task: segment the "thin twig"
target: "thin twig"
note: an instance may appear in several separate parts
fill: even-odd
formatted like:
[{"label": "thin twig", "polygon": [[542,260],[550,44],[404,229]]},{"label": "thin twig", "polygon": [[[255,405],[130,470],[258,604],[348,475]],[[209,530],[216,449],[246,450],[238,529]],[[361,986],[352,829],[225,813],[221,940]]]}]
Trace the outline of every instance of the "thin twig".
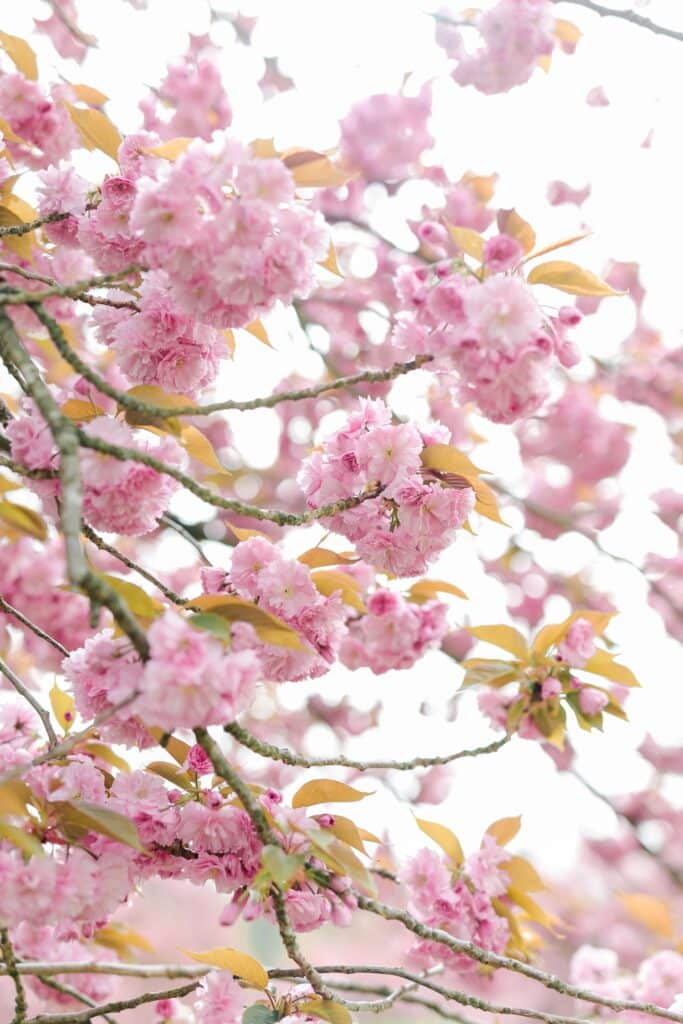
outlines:
[{"label": "thin twig", "polygon": [[10,939],[8,929],[3,927],[0,931],[0,948],[3,958],[4,972],[12,978],[15,990],[15,1012],[12,1024],[21,1024],[26,1020],[27,1006],[25,991],[17,966],[16,956]]},{"label": "thin twig", "polygon": [[28,1019],[25,1024],[86,1024],[94,1017],[109,1013],[118,1013],[128,1009],[132,1009],[148,1003],[174,998],[179,998],[193,992],[197,988],[198,982],[193,982],[176,988],[159,992],[145,993],[129,999],[116,1001],[72,1013],[39,1015]]},{"label": "thin twig", "polygon": [[655,23],[650,19],[631,10],[620,10],[607,7],[592,0],[553,0],[554,3],[565,2],[585,8],[602,17],[611,17],[624,20],[638,27],[643,28],[656,34],[668,37],[683,42],[683,33]]},{"label": "thin twig", "polygon": [[1,611],[14,617],[37,636],[52,646],[65,656],[70,655],[68,649],[17,609],[10,604],[0,595],[0,611]]},{"label": "thin twig", "polygon": [[4,661],[0,658],[0,672],[7,679],[18,694],[30,705],[37,715],[42,723],[48,738],[50,747],[56,746],[58,739],[51,722],[50,715],[48,711],[44,708],[31,692]]},{"label": "thin twig", "polygon": [[448,764],[463,757],[472,757],[496,752],[508,742],[511,737],[505,736],[486,746],[462,750],[448,755],[425,757],[418,757],[404,761],[387,760],[383,761],[364,761],[349,759],[343,755],[327,758],[309,758],[293,752],[286,748],[281,748],[260,740],[251,734],[235,721],[224,726],[224,730],[240,743],[260,755],[293,766],[307,768],[329,766],[340,766],[360,771],[385,770],[411,771],[417,768]]},{"label": "thin twig", "polygon": [[[97,1003],[74,987],[64,983],[56,981],[54,978],[41,977],[41,983],[56,991],[69,996],[73,999],[80,1002],[84,1005],[92,1007],[96,1007]],[[100,1014],[108,1024],[116,1024],[114,1018],[105,1013]]]},{"label": "thin twig", "polygon": [[117,549],[105,541],[86,523],[82,523],[81,529],[83,534],[99,549],[108,553],[118,559],[121,563],[153,584],[169,600],[176,605],[183,606],[187,603],[183,599],[148,570],[138,564]]}]

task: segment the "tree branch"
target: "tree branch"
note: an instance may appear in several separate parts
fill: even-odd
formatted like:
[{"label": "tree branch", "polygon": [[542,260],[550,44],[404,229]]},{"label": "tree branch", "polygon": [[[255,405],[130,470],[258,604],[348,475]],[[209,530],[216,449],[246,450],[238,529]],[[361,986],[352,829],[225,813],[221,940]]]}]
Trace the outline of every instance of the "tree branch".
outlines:
[{"label": "tree branch", "polygon": [[64,656],[68,656],[70,652],[58,641],[43,630],[20,611],[11,605],[0,595],[0,611],[12,616],[20,622],[37,636],[54,647]]},{"label": "tree branch", "polygon": [[60,471],[61,489],[60,516],[64,538],[67,569],[71,583],[86,593],[95,607],[102,605],[109,608],[115,620],[129,637],[143,660],[148,656],[148,643],[144,632],[122,598],[102,579],[90,569],[84,555],[80,539],[82,497],[78,446],[79,434],[69,419],[62,413],[15,330],[11,320],[4,310],[0,310],[0,354],[7,365],[17,371],[24,391],[32,397],[51,431],[60,455]]},{"label": "tree branch", "polygon": [[3,958],[4,972],[12,978],[15,990],[15,1013],[12,1024],[22,1024],[26,1019],[27,1007],[25,991],[17,966],[17,962],[12,944],[9,937],[8,929],[3,927],[0,931],[0,948]]},{"label": "tree branch", "polygon": [[235,721],[224,726],[224,731],[230,735],[241,744],[264,757],[279,761],[288,765],[306,768],[330,766],[340,766],[360,771],[385,770],[409,771],[417,768],[448,764],[461,758],[493,753],[505,745],[510,739],[508,735],[486,746],[470,749],[465,749],[449,755],[426,757],[418,757],[404,761],[387,760],[383,761],[367,761],[353,760],[341,755],[329,758],[309,758],[293,752],[286,748],[281,748],[260,740],[251,734]]},{"label": "tree branch", "polygon": [[638,27],[643,28],[654,33],[683,42],[683,33],[655,23],[650,19],[631,10],[619,10],[607,7],[592,0],[553,0],[554,3],[567,2],[585,8],[602,17],[612,17],[624,20]]},{"label": "tree branch", "polygon": [[51,748],[57,745],[58,739],[52,725],[49,712],[44,708],[20,679],[15,674],[9,666],[0,658],[0,674],[4,675],[18,694],[31,706],[39,718],[44,728],[48,738],[49,745]]},{"label": "tree branch", "polygon": [[145,993],[126,1000],[121,1000],[89,1008],[85,1010],[64,1014],[58,1014],[38,1015],[27,1020],[25,1024],[86,1024],[94,1017],[110,1013],[118,1013],[128,1009],[132,1009],[148,1003],[166,999],[179,998],[193,992],[197,987],[198,981],[180,987],[160,992]]}]

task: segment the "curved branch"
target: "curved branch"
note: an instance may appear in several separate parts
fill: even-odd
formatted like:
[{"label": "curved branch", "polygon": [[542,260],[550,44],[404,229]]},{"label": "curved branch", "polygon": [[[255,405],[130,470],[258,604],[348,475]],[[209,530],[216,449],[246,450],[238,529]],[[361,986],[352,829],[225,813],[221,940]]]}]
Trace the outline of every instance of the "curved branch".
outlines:
[{"label": "curved branch", "polygon": [[0,674],[6,678],[17,693],[30,705],[37,715],[41,722],[47,735],[49,744],[52,749],[58,742],[57,736],[52,725],[49,713],[33,695],[7,664],[0,658]]},{"label": "curved branch", "polygon": [[650,19],[632,10],[620,10],[607,7],[593,0],[553,0],[554,3],[565,2],[585,8],[602,17],[612,17],[624,20],[638,27],[643,28],[656,34],[671,38],[683,43],[683,33],[655,23]]},{"label": "curved branch", "polygon": [[344,767],[360,771],[385,770],[409,771],[413,769],[447,764],[464,757],[471,757],[495,752],[505,745],[511,739],[507,735],[487,745],[478,748],[466,749],[448,755],[425,757],[418,757],[404,761],[387,760],[383,761],[364,761],[349,759],[343,755],[327,758],[306,757],[293,752],[286,748],[281,748],[260,740],[234,721],[224,726],[224,731],[230,735],[241,744],[261,756],[276,760],[288,765],[306,768],[333,766]]},{"label": "curved branch", "polygon": [[182,997],[192,992],[197,988],[198,982],[194,982],[176,988],[159,992],[145,993],[129,999],[112,1002],[98,1006],[90,1007],[85,1010],[64,1014],[58,1014],[38,1015],[27,1020],[25,1024],[86,1024],[94,1017],[121,1012],[128,1009],[133,1009],[145,1004],[162,1000]]},{"label": "curved branch", "polygon": [[58,641],[33,622],[20,611],[10,604],[0,595],[0,611],[12,616],[20,622],[37,636],[57,649],[63,656],[68,657],[70,652]]},{"label": "curved branch", "polygon": [[386,382],[417,369],[434,359],[431,355],[419,355],[409,361],[397,363],[385,370],[370,370],[320,383],[307,388],[275,393],[271,395],[244,401],[228,400],[201,405],[191,404],[171,408],[144,401],[112,386],[86,363],[69,344],[60,325],[36,302],[29,305],[46,328],[55,347],[64,359],[99,391],[114,400],[123,408],[159,419],[168,419],[186,415],[199,416],[224,411],[250,411],[263,408],[272,408],[286,401],[299,401],[317,397],[328,392],[350,388],[360,383],[372,384]]}]

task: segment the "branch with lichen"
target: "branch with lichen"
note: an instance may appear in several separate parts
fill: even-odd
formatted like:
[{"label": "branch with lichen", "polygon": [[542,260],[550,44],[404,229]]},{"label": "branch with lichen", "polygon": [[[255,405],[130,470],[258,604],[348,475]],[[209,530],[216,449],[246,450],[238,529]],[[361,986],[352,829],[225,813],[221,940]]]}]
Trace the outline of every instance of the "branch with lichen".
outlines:
[{"label": "branch with lichen", "polygon": [[15,1000],[13,1024],[22,1024],[26,1021],[27,1005],[24,987],[18,968],[17,961],[7,928],[3,927],[0,930],[0,948],[5,973],[12,979],[15,991]]},{"label": "branch with lichen", "polygon": [[94,607],[105,606],[110,610],[115,620],[127,635],[142,658],[147,658],[148,646],[146,636],[125,602],[104,580],[91,570],[86,560],[80,539],[82,498],[79,453],[79,433],[70,420],[62,413],[4,310],[0,310],[0,355],[5,363],[16,371],[25,393],[32,397],[49,428],[60,454],[59,474],[61,483],[60,516],[65,545],[67,572],[72,585],[87,594]]},{"label": "branch with lichen", "polygon": [[308,757],[274,745],[261,740],[251,734],[235,721],[224,726],[224,731],[245,747],[260,755],[287,765],[306,768],[336,766],[354,769],[358,771],[387,770],[410,771],[415,769],[448,764],[458,759],[493,753],[502,748],[511,739],[507,735],[485,746],[461,750],[452,754],[413,758],[405,761],[388,760],[366,761],[350,759],[343,755],[326,758]]},{"label": "branch with lichen", "polygon": [[129,1009],[133,1009],[149,1003],[167,999],[178,998],[189,994],[196,989],[198,982],[193,982],[182,986],[159,992],[146,993],[124,1000],[114,1001],[71,1013],[40,1015],[27,1019],[25,1024],[86,1024],[94,1017],[121,1012]]}]

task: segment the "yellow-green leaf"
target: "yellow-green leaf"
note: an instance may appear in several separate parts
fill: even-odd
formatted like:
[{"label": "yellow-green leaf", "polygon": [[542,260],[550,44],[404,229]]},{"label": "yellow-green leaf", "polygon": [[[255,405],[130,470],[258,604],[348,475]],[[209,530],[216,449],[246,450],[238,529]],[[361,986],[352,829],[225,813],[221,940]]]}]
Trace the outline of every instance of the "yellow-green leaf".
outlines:
[{"label": "yellow-green leaf", "polygon": [[632,671],[625,666],[614,661],[610,653],[598,648],[581,670],[598,675],[628,687],[639,687],[640,684]]},{"label": "yellow-green leaf", "polygon": [[148,732],[174,759],[181,766],[185,764],[189,752],[191,748],[188,744],[172,735],[157,727],[148,727]]},{"label": "yellow-green leaf", "polygon": [[75,399],[68,399],[61,408],[63,414],[75,422],[87,422],[104,414],[101,408],[89,400]]},{"label": "yellow-green leaf", "polygon": [[97,944],[113,949],[125,958],[129,956],[131,947],[137,948],[147,952],[154,952],[154,947],[144,936],[122,924],[116,923],[109,923],[96,931],[93,937]]},{"label": "yellow-green leaf", "polygon": [[41,540],[45,540],[47,536],[47,527],[41,516],[33,510],[13,502],[2,500],[0,504],[0,519],[23,533]]},{"label": "yellow-green leaf", "polygon": [[314,1016],[326,1021],[330,1024],[351,1024],[352,1018],[347,1008],[341,1004],[330,1000],[320,999],[312,999],[297,1004],[297,1013],[305,1014]]},{"label": "yellow-green leaf", "polygon": [[63,730],[67,733],[73,725],[75,718],[75,703],[73,697],[60,689],[55,682],[52,687],[49,694],[50,701],[53,712]]},{"label": "yellow-green leaf", "polygon": [[266,330],[261,320],[260,319],[256,319],[244,327],[244,329],[263,344],[270,348],[273,348]]},{"label": "yellow-green leaf", "polygon": [[106,103],[109,97],[97,89],[88,85],[80,83],[76,84],[70,83],[70,87],[79,100],[83,101],[92,107],[99,107]]},{"label": "yellow-green leaf", "polygon": [[339,277],[343,278],[344,276],[339,267],[335,248],[332,242],[330,242],[328,253],[324,261],[320,261],[319,265],[331,273]]},{"label": "yellow-green leaf", "polygon": [[178,157],[184,153],[193,140],[191,137],[177,137],[153,147],[141,147],[141,151],[149,155],[160,157],[170,161],[175,161]]},{"label": "yellow-green leaf", "polygon": [[373,793],[360,791],[342,782],[326,779],[317,779],[306,782],[297,790],[292,799],[292,805],[294,809],[324,803],[349,802],[360,801]]},{"label": "yellow-green leaf", "polygon": [[340,841],[326,830],[317,830],[307,834],[314,848],[322,860],[334,871],[340,874],[348,876],[367,891],[374,895],[376,891],[376,885],[371,875],[366,867],[346,844]]},{"label": "yellow-green leaf", "polygon": [[530,891],[537,891],[545,888],[544,884],[542,880],[531,863],[525,858],[518,856],[514,856],[500,865],[501,869],[509,875],[512,884],[514,888]]},{"label": "yellow-green leaf", "polygon": [[619,893],[618,897],[632,917],[651,931],[666,939],[674,938],[674,926],[671,914],[668,906],[664,901],[645,893]]},{"label": "yellow-green leaf", "polygon": [[465,627],[466,631],[478,639],[494,645],[513,654],[518,660],[525,661],[529,654],[526,640],[518,630],[508,625],[503,624],[489,626]]},{"label": "yellow-green leaf", "polygon": [[311,568],[316,568],[344,564],[354,564],[359,560],[355,553],[339,553],[332,550],[321,547],[315,547],[299,555],[297,560]]},{"label": "yellow-green leaf", "polygon": [[554,30],[555,37],[562,42],[567,43],[572,48],[576,46],[582,37],[582,31],[573,23],[564,19],[555,19]]},{"label": "yellow-green leaf", "polygon": [[499,210],[497,217],[497,222],[500,232],[512,237],[519,241],[525,252],[529,252],[533,249],[536,242],[536,236],[534,231],[530,224],[525,220],[513,209],[507,210]]},{"label": "yellow-green leaf", "polygon": [[325,596],[330,596],[334,593],[339,592],[344,603],[361,612],[366,612],[366,607],[359,594],[360,584],[349,574],[339,570],[325,569],[312,573],[311,579],[319,592]]},{"label": "yellow-green leaf", "polygon": [[34,81],[38,79],[38,70],[36,56],[32,48],[24,39],[4,32],[0,32],[0,44],[19,72],[29,79]]},{"label": "yellow-green leaf", "polygon": [[107,116],[101,110],[90,108],[85,109],[66,103],[66,107],[73,122],[78,129],[85,147],[89,149],[98,149],[117,162],[118,152],[122,140],[119,131]]},{"label": "yellow-green leaf", "polygon": [[160,387],[151,385],[137,385],[127,390],[126,394],[140,401],[166,409],[172,409],[196,405],[196,403],[190,398],[181,394],[169,393]]},{"label": "yellow-green leaf", "polygon": [[267,987],[269,980],[266,970],[258,961],[249,955],[233,948],[225,947],[219,947],[207,951],[197,952],[182,950],[186,955],[196,961],[229,971],[235,976],[247,982],[261,991]]},{"label": "yellow-green leaf", "polygon": [[554,915],[547,912],[541,907],[525,892],[511,887],[508,891],[508,897],[515,903],[522,908],[530,919],[540,924],[551,931],[559,923],[559,919]]},{"label": "yellow-green leaf", "polygon": [[620,295],[625,293],[616,291],[608,284],[591,272],[573,263],[565,261],[550,261],[535,266],[527,277],[528,284],[543,284],[573,295],[603,297]]},{"label": "yellow-green leaf", "polygon": [[482,236],[472,229],[464,227],[459,227],[449,224],[448,231],[455,245],[464,252],[481,263],[483,260],[484,246],[485,242]]},{"label": "yellow-green leaf", "polygon": [[420,455],[424,466],[433,471],[444,487],[471,487],[475,493],[475,509],[481,515],[503,525],[507,525],[500,516],[496,499],[490,487],[479,478],[480,470],[461,452],[452,446],[444,444],[433,444],[425,447]]},{"label": "yellow-green leaf", "polygon": [[456,586],[445,581],[437,580],[422,579],[413,584],[409,590],[409,601],[420,604],[433,599],[440,593],[446,593],[463,599],[467,599],[466,593]]},{"label": "yellow-green leaf", "polygon": [[485,685],[492,686],[495,688],[499,687],[516,678],[518,669],[515,665],[502,660],[473,658],[462,661],[462,666],[466,670],[462,686]]},{"label": "yellow-green leaf", "polygon": [[462,452],[450,445],[444,444],[432,444],[424,447],[421,456],[421,461],[425,467],[455,474],[461,475],[467,479],[479,475],[482,471]]},{"label": "yellow-green leaf", "polygon": [[194,794],[196,788],[189,773],[183,770],[179,765],[163,761],[156,761],[146,765],[145,770],[160,777],[186,791]]},{"label": "yellow-green leaf", "polygon": [[27,804],[32,801],[31,791],[25,783],[18,779],[14,779],[0,785],[0,814],[23,818],[27,816]]},{"label": "yellow-green leaf", "polygon": [[332,162],[328,156],[311,150],[292,150],[282,154],[283,163],[290,170],[297,186],[302,187],[327,187],[336,188],[346,183],[354,174]]},{"label": "yellow-green leaf", "polygon": [[218,473],[222,477],[229,478],[230,474],[220,462],[210,442],[199,429],[191,425],[187,425],[182,428],[180,436],[180,442],[190,457]]},{"label": "yellow-green leaf", "polygon": [[101,760],[126,773],[130,773],[131,769],[128,763],[125,759],[118,755],[109,747],[106,744],[94,741],[89,741],[78,749],[96,759]]},{"label": "yellow-green leaf", "polygon": [[244,541],[256,536],[264,539],[271,543],[273,542],[268,535],[256,529],[242,528],[226,522],[226,525],[239,541]]},{"label": "yellow-green leaf", "polygon": [[139,586],[119,577],[108,574],[102,574],[101,578],[117,593],[123,598],[132,613],[143,620],[155,620],[163,610],[162,603],[153,598]]},{"label": "yellow-green leaf", "polygon": [[3,820],[0,820],[0,838],[7,840],[20,849],[26,854],[30,856],[39,855],[44,855],[44,851],[42,845],[36,837],[24,831],[23,829]]},{"label": "yellow-green leaf", "polygon": [[592,610],[582,609],[573,613],[561,623],[544,626],[535,637],[531,649],[535,654],[544,654],[553,646],[559,643],[565,636],[573,622],[577,619],[585,619],[591,624],[596,635],[601,636],[616,613],[597,612]]},{"label": "yellow-green leaf", "polygon": [[[343,842],[344,842],[358,850],[362,853],[366,853],[361,832],[351,819],[335,814],[334,816],[334,823],[330,826],[325,826],[326,831],[330,832]],[[313,815],[314,820],[319,822],[322,815]]]},{"label": "yellow-green leaf", "polygon": [[141,842],[135,824],[123,815],[106,807],[86,801],[78,800],[58,802],[55,806],[62,826],[74,826],[87,832],[92,831],[106,836],[142,852],[147,852]]},{"label": "yellow-green leaf", "polygon": [[504,846],[516,836],[520,829],[521,825],[521,816],[514,816],[500,819],[495,822],[486,830],[486,834],[491,835],[500,846]]},{"label": "yellow-green leaf", "polygon": [[584,232],[577,235],[571,236],[550,244],[529,254],[523,262],[526,263],[533,259],[537,258],[542,255],[545,255],[560,248],[568,246],[584,239],[590,236],[592,232]]},{"label": "yellow-green leaf", "polygon": [[424,819],[416,818],[417,824],[421,831],[428,836],[447,854],[454,866],[458,867],[463,863],[464,855],[461,845],[455,834],[448,828],[442,824],[430,821]]},{"label": "yellow-green leaf", "polygon": [[247,621],[256,631],[260,639],[264,642],[294,650],[309,650],[302,641],[298,633],[282,620],[258,606],[240,598],[223,595],[203,595],[188,602],[192,607],[214,612],[231,621]]}]

